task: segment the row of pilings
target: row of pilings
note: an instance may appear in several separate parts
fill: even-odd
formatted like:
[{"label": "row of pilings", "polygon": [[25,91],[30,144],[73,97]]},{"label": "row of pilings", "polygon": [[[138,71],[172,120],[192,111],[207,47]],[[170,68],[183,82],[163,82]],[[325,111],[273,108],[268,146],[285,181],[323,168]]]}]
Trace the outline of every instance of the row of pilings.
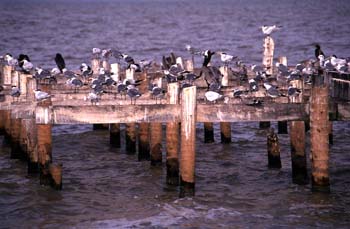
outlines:
[{"label": "row of pilings", "polygon": [[[9,66],[2,66],[1,71],[1,79],[7,79],[6,83],[2,81],[3,86],[15,85],[20,86],[25,93],[21,95],[21,102],[11,102],[0,111],[0,129],[4,136],[4,142],[11,145],[11,158],[24,160],[28,162],[28,173],[40,173],[40,184],[46,185],[50,184],[57,189],[62,189],[62,165],[52,163],[52,127],[55,123],[50,120],[46,122],[38,121],[37,112],[46,111],[52,107],[52,101],[36,102],[33,97],[32,91],[38,87],[43,91],[51,92],[51,85],[37,85],[35,80],[30,76],[24,76],[15,70],[11,70],[10,84],[8,84],[8,77],[3,77]],[[310,154],[312,189],[316,190],[329,191],[329,120],[328,115],[329,93],[328,79],[324,79],[323,74],[314,77],[309,104],[309,120],[289,121],[289,128],[291,143],[291,153],[293,182],[300,184],[308,183],[307,162],[305,147],[305,122],[310,121],[311,131],[311,150]],[[168,84],[168,104],[181,105],[180,119],[166,123],[166,157],[165,162],[167,170],[166,183],[170,185],[180,185],[180,197],[193,196],[195,189],[196,136],[197,108],[197,90],[195,86],[184,88],[181,92],[177,83]],[[125,123],[126,140],[126,152],[134,154],[138,148],[138,160],[150,160],[153,166],[161,165],[163,161],[162,154],[162,122],[150,121],[138,123],[138,136],[136,136],[136,122]],[[278,136],[271,130],[267,138],[268,164],[270,168],[278,168],[282,166],[280,162]],[[110,144],[120,148],[120,123],[109,122]],[[231,143],[231,122],[227,121],[220,122],[222,143]],[[214,142],[213,122],[209,120],[204,123],[204,142]],[[22,102],[31,107],[34,112],[23,117],[23,112],[16,108]],[[291,101],[293,103],[302,103],[301,96]],[[139,147],[136,147],[136,138],[138,138]],[[301,84],[301,81],[295,81],[294,84]]]}]

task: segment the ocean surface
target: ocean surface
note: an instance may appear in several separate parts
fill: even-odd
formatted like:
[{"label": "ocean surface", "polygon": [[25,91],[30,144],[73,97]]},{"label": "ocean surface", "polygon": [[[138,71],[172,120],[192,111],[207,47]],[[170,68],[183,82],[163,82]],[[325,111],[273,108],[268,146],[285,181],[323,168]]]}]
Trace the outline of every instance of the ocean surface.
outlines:
[{"label": "ocean surface", "polygon": [[[279,135],[281,146],[282,168],[278,170],[267,169],[266,133],[254,122],[241,123],[232,123],[232,144],[220,144],[219,124],[215,124],[215,143],[203,144],[203,124],[197,124],[196,161],[196,197],[178,199],[178,188],[165,185],[165,165],[160,168],[152,168],[149,162],[138,162],[136,155],[126,155],[123,142],[121,149],[113,148],[109,145],[109,134],[107,130],[93,131],[91,125],[54,126],[53,131],[53,161],[63,164],[63,191],[55,191],[48,187],[40,186],[38,176],[28,176],[25,163],[10,159],[9,147],[0,147],[0,228],[350,228],[350,123],[334,121],[334,144],[330,148],[330,172],[331,194],[311,193],[311,184],[297,185],[292,183],[290,147],[289,135]],[[263,35],[259,26],[275,24],[283,27],[272,35],[275,41],[275,56],[287,56],[290,65],[314,57],[314,44],[319,43],[326,55],[335,54],[339,57],[350,57],[350,3],[345,0],[304,1],[270,0],[261,1],[225,0],[190,0],[186,1],[166,0],[0,0],[0,56],[8,52],[16,56],[22,53],[28,54],[34,64],[50,68],[55,66],[54,57],[57,52],[62,53],[69,68],[75,71],[82,62],[90,62],[92,48],[114,48],[133,56],[136,60],[147,59],[160,60],[162,56],[172,52],[185,58],[191,58],[185,49],[186,43],[200,49],[220,50],[238,56],[248,64],[261,63]],[[309,155],[309,143],[306,151]]]}]

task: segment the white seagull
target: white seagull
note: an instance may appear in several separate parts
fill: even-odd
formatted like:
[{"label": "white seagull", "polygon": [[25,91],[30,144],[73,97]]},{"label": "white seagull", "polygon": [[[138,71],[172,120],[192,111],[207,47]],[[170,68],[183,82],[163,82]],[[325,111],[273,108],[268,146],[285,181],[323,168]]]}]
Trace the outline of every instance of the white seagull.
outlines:
[{"label": "white seagull", "polygon": [[44,92],[39,89],[38,90],[34,90],[35,96],[35,98],[39,101],[41,101],[47,99],[51,97],[51,95],[50,95],[46,92]]},{"label": "white seagull", "polygon": [[264,25],[261,27],[263,34],[268,36],[273,32],[278,30],[282,27],[280,26],[275,26],[277,25],[268,26]]}]

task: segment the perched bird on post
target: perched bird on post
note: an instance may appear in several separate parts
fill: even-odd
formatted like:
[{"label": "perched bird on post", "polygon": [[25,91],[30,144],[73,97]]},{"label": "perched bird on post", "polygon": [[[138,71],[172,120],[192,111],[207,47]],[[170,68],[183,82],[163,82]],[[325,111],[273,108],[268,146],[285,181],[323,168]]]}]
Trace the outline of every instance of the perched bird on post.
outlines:
[{"label": "perched bird on post", "polygon": [[67,68],[66,67],[64,59],[60,53],[57,53],[54,60],[55,60],[57,66],[61,73],[63,73],[63,69]]},{"label": "perched bird on post", "polygon": [[322,55],[325,57],[325,55],[321,49],[320,45],[318,44],[316,44],[315,47],[316,48],[315,51],[315,56],[318,60],[319,58],[319,56]]}]

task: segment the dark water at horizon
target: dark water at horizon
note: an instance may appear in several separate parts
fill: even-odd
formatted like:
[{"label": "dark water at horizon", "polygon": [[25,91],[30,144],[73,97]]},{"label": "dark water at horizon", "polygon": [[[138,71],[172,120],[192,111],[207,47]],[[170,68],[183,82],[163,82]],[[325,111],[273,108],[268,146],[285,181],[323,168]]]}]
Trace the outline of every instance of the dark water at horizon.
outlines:
[{"label": "dark water at horizon", "polygon": [[[220,144],[219,124],[215,125],[215,143],[203,144],[203,127],[198,123],[196,149],[196,196],[192,198],[178,199],[178,189],[165,186],[165,168],[151,168],[149,162],[138,162],[135,155],[126,155],[124,149],[110,148],[108,131],[92,131],[91,125],[55,126],[53,130],[53,161],[63,164],[63,190],[58,192],[38,184],[38,177],[27,176],[25,163],[9,159],[9,149],[5,147],[0,148],[0,228],[282,228],[349,228],[350,224],[350,123],[336,122],[334,126],[334,144],[330,150],[330,172],[331,194],[311,193],[310,184],[303,186],[292,184],[289,139],[289,135],[279,135],[281,146],[282,170],[271,170],[267,169],[266,133],[258,129],[258,123],[232,123],[232,143],[228,145]],[[275,42],[275,56],[286,55],[290,64],[313,57],[314,43],[320,43],[326,55],[350,56],[350,4],[346,0],[306,1],[283,1],[272,0],[260,1],[220,0],[216,1],[134,0],[76,0],[44,1],[5,0],[0,2],[0,55],[10,52],[16,56],[21,53],[28,54],[35,65],[42,64],[46,67],[54,67],[53,56],[61,51],[69,68],[76,69],[83,62],[89,61],[92,47],[117,48],[133,56],[138,60],[145,58],[159,59],[173,51],[178,55],[189,58],[184,49],[186,43],[202,49],[222,50],[237,55],[247,63],[260,63],[262,58],[262,34],[259,27],[264,24],[278,24],[284,27],[273,35]]]}]

